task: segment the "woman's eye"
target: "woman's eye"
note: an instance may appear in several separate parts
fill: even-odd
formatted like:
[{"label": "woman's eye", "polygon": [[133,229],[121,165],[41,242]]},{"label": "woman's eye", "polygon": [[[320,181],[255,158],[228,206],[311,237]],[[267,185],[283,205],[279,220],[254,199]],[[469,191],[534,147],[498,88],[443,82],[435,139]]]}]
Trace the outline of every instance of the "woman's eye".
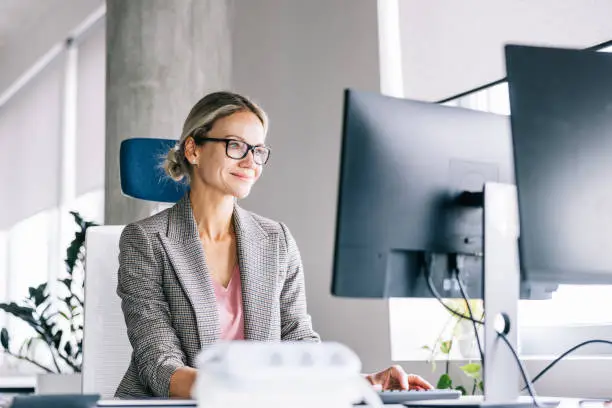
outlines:
[{"label": "woman's eye", "polygon": [[229,147],[232,149],[240,149],[241,147],[241,146],[240,142],[232,141],[230,142],[229,143]]}]

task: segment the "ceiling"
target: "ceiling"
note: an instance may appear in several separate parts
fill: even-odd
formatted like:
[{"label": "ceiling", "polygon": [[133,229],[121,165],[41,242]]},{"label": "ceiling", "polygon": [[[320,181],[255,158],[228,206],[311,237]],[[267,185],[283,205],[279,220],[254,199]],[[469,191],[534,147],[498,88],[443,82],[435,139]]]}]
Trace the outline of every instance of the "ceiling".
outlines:
[{"label": "ceiling", "polygon": [[30,30],[37,20],[41,18],[51,10],[53,6],[53,2],[48,2],[37,0],[2,0],[0,3],[0,50],[12,38],[14,38],[22,32],[26,30]]},{"label": "ceiling", "polygon": [[0,0],[0,95],[21,75],[56,44],[66,39],[69,33],[97,9],[104,4],[106,0]]},{"label": "ceiling", "polygon": [[502,78],[505,74],[504,43],[576,48],[584,48],[612,40],[612,25],[609,20],[612,15],[612,0],[471,0],[467,1],[445,0],[428,1],[418,0],[399,0],[404,86],[404,96],[413,99],[433,101],[454,95]]}]

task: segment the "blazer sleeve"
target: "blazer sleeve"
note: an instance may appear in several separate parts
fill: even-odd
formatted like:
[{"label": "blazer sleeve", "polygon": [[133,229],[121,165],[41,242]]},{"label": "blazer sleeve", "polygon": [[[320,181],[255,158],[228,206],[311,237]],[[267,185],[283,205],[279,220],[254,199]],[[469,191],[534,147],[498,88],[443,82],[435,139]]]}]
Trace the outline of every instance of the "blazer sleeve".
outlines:
[{"label": "blazer sleeve", "polygon": [[286,278],[284,282],[280,297],[281,319],[281,339],[284,341],[311,341],[316,342],[320,341],[319,335],[313,330],[311,318],[307,311],[305,287],[303,267],[298,247],[293,237],[284,223],[280,223],[284,235],[287,264]]},{"label": "blazer sleeve", "polygon": [[169,397],[170,378],[176,369],[185,365],[186,359],[177,336],[171,324],[170,310],[163,290],[162,275],[163,271],[159,257],[155,255],[149,234],[138,224],[130,224],[123,230],[120,240],[118,283],[117,292],[120,298],[127,329],[128,336],[133,349],[133,359],[136,365],[140,381],[152,391],[155,396]]}]

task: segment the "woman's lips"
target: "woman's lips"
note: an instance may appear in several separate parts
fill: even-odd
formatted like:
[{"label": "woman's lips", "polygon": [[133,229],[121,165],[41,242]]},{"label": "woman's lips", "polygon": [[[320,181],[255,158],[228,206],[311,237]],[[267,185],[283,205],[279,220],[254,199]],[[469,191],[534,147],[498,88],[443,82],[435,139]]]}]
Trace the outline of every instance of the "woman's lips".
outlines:
[{"label": "woman's lips", "polygon": [[242,180],[247,181],[252,180],[253,178],[253,177],[248,175],[236,173],[230,173],[234,176]]}]

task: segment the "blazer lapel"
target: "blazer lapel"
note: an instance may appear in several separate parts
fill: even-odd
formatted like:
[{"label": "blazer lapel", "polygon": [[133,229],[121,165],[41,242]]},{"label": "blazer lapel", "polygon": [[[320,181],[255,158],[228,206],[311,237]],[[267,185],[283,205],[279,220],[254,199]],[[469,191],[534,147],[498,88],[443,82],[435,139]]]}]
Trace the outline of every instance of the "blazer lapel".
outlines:
[{"label": "blazer lapel", "polygon": [[219,315],[212,281],[206,264],[204,251],[199,237],[188,194],[186,194],[178,203],[169,210],[167,237],[160,233],[160,238],[181,285],[194,310],[197,326],[197,331],[201,348],[217,341],[221,333]]},{"label": "blazer lapel", "polygon": [[245,329],[245,339],[250,340],[270,340],[272,312],[275,302],[278,278],[278,234],[266,232],[250,213],[236,205],[234,211],[234,225],[236,234],[239,264],[241,279]]}]

